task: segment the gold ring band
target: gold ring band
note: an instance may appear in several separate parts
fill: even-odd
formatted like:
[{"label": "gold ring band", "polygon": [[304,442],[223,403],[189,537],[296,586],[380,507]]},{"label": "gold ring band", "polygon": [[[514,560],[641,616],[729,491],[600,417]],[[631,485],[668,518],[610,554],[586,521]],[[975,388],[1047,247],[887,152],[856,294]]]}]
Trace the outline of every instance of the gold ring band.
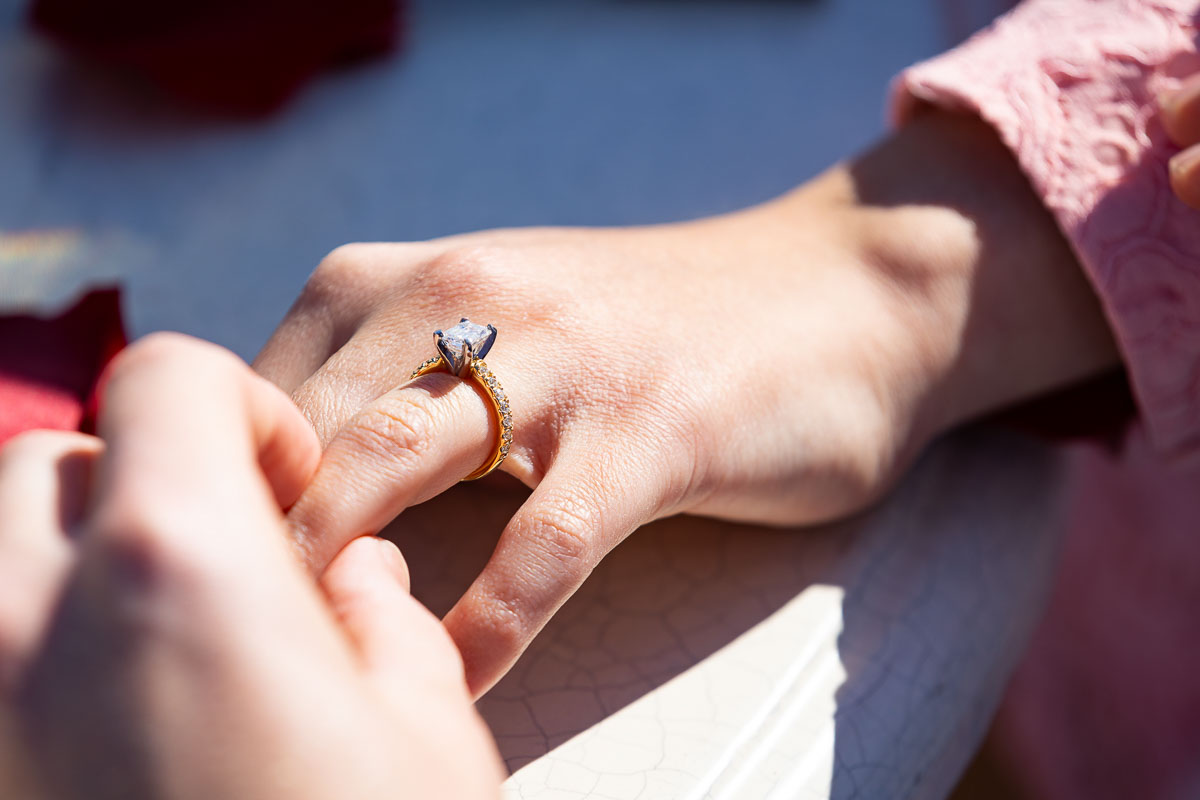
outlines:
[{"label": "gold ring band", "polygon": [[[495,375],[490,370],[482,359],[473,359],[468,370],[470,376],[486,395],[495,414],[499,428],[499,434],[491,455],[481,466],[461,480],[466,481],[479,479],[490,473],[502,464],[508,454],[512,441],[512,422],[508,399]],[[440,354],[427,360],[412,372],[411,379],[435,372],[447,372],[453,374],[452,369]]]}]

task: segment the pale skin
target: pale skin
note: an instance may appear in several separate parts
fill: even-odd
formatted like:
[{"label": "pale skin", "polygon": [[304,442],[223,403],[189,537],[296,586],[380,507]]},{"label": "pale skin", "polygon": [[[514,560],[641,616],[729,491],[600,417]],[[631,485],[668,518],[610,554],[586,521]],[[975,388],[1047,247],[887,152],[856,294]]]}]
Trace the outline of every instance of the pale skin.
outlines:
[{"label": "pale skin", "polygon": [[[293,394],[313,426],[277,391],[216,347],[173,336],[150,338],[119,359],[107,389],[99,436],[38,432],[16,438],[0,452],[0,782],[0,796],[60,798],[151,797],[181,798],[496,797],[502,767],[469,698],[493,683],[604,553],[646,520],[682,511],[780,525],[847,515],[877,498],[932,437],[966,420],[1111,368],[1118,360],[1097,303],[1057,231],[990,130],[972,119],[930,113],[854,163],[836,168],[780,200],[727,217],[645,229],[497,231],[420,244],[353,246],[331,255],[258,361],[258,369]],[[442,625],[407,593],[407,568],[395,547],[369,535],[405,508],[446,488],[486,458],[493,422],[472,386],[441,374],[395,389],[430,349],[430,328],[454,323],[464,312],[500,327],[502,339],[489,359],[513,399],[518,443],[505,469],[534,489],[479,579]],[[1200,103],[1163,108],[1173,131]],[[675,358],[655,359],[652,342]]]},{"label": "pale skin", "polygon": [[492,231],[421,243],[350,245],[329,255],[255,363],[256,370],[290,393],[315,427],[325,450],[317,474],[288,516],[303,556],[317,573],[353,537],[377,532],[405,509],[445,490],[488,458],[496,424],[477,388],[444,374],[407,381],[409,371],[432,352],[431,332],[466,317],[498,327],[500,337],[487,360],[512,402],[515,444],[503,468],[533,492],[507,525],[486,568],[444,620],[464,658],[472,694],[486,692],[607,552],[639,526],[658,517],[686,512],[774,526],[813,523],[853,513],[879,498],[932,438],[968,419],[1114,368],[1119,360],[1099,305],[1060,233],[990,128],[971,117],[929,111],[857,161],[837,167],[780,199],[735,214],[687,223],[628,229],[539,229]]},{"label": "pale skin", "polygon": [[215,345],[161,334],[127,350],[111,372],[98,436],[37,431],[17,437],[0,452],[0,796],[17,798],[232,800],[419,797],[480,798],[497,796],[502,770],[493,742],[469,701],[458,653],[438,620],[408,595],[408,569],[395,545],[373,537],[361,537],[337,554],[316,585],[288,547],[283,512],[310,478],[319,454],[315,434],[287,397]]}]

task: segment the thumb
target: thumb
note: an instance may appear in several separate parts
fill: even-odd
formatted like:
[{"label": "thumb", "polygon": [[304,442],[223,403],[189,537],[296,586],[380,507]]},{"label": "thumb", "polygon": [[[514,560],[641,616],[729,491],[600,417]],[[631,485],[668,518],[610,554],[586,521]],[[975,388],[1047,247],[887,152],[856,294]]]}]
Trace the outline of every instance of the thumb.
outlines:
[{"label": "thumb", "polygon": [[365,670],[390,696],[397,698],[431,690],[448,690],[465,693],[465,681],[461,657],[441,622],[409,593],[409,576],[406,563],[398,548],[389,541],[373,536],[363,536],[353,540],[342,549],[322,574],[320,582],[331,608],[356,649]]}]

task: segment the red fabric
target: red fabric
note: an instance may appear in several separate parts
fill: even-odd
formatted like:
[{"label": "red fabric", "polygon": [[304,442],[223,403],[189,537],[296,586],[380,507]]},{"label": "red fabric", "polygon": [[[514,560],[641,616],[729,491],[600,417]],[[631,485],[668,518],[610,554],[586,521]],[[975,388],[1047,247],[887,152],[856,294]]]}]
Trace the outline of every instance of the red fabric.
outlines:
[{"label": "red fabric", "polygon": [[95,408],[97,383],[106,365],[127,343],[121,320],[118,289],[91,292],[70,309],[57,317],[43,318],[25,315],[0,316],[0,444],[22,431],[38,428],[69,430],[90,430]]},{"label": "red fabric", "polygon": [[236,113],[262,113],[278,107],[316,73],[330,66],[383,53],[395,47],[401,31],[401,0],[206,0],[202,2],[147,0],[34,0],[30,17],[34,26],[65,47],[100,62],[130,70],[177,97],[214,110]]}]

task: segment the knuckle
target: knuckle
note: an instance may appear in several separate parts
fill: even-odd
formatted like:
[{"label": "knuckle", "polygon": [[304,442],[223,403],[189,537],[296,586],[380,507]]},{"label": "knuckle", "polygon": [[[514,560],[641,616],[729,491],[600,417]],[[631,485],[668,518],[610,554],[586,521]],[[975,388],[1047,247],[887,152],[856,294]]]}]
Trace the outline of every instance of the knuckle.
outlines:
[{"label": "knuckle", "polygon": [[485,626],[488,632],[489,646],[500,652],[509,653],[521,651],[534,634],[534,630],[516,599],[505,593],[493,592],[483,607],[487,609]]},{"label": "knuckle", "polygon": [[508,295],[512,278],[511,259],[507,250],[494,244],[455,246],[423,262],[416,277],[420,290],[435,301],[455,302],[461,300],[464,295],[487,297],[498,294]]},{"label": "knuckle", "polygon": [[168,538],[162,534],[160,522],[143,511],[115,511],[110,509],[98,515],[89,523],[89,531],[97,553],[107,571],[120,579],[127,580],[136,585],[145,585],[165,570],[166,564],[173,560],[172,545]]},{"label": "knuckle", "polygon": [[197,546],[202,532],[192,531],[190,521],[169,510],[165,505],[140,502],[138,498],[127,495],[122,498],[106,500],[89,521],[85,538],[90,544],[91,554],[115,588],[138,592],[154,591],[168,581],[189,578],[208,571],[212,566],[203,555],[204,548]]},{"label": "knuckle", "polygon": [[340,246],[323,258],[311,275],[296,302],[295,308],[317,310],[340,306],[348,296],[360,291],[365,286],[370,286],[375,271],[372,266],[373,262],[369,255],[372,245],[353,243]]},{"label": "knuckle", "polygon": [[114,381],[129,374],[144,371],[154,371],[167,367],[177,367],[184,362],[193,368],[205,364],[221,369],[229,369],[239,361],[232,354],[216,345],[174,332],[156,332],[143,337],[121,353],[114,359],[110,374]]},{"label": "knuckle", "polygon": [[91,437],[73,432],[50,430],[30,430],[15,435],[0,448],[0,475],[8,468],[15,468],[31,460],[37,460],[59,452],[67,446],[91,441]]},{"label": "knuckle", "polygon": [[592,508],[586,501],[572,498],[563,502],[537,509],[526,522],[534,542],[543,549],[548,557],[563,570],[564,575],[573,579],[586,574],[590,569],[595,559],[596,537],[595,532],[600,529],[599,511]]},{"label": "knuckle", "polygon": [[336,281],[343,280],[354,275],[365,268],[369,246],[364,244],[356,243],[348,243],[334,249],[321,260],[313,274],[312,278],[327,281]]},{"label": "knuckle", "polygon": [[437,420],[434,410],[417,396],[402,391],[388,402],[365,408],[341,434],[352,448],[390,463],[410,463],[422,461],[433,447]]},{"label": "knuckle", "polygon": [[130,369],[141,366],[171,360],[203,350],[204,346],[199,342],[181,334],[170,332],[155,332],[137,341],[118,356],[116,363],[118,368]]}]

